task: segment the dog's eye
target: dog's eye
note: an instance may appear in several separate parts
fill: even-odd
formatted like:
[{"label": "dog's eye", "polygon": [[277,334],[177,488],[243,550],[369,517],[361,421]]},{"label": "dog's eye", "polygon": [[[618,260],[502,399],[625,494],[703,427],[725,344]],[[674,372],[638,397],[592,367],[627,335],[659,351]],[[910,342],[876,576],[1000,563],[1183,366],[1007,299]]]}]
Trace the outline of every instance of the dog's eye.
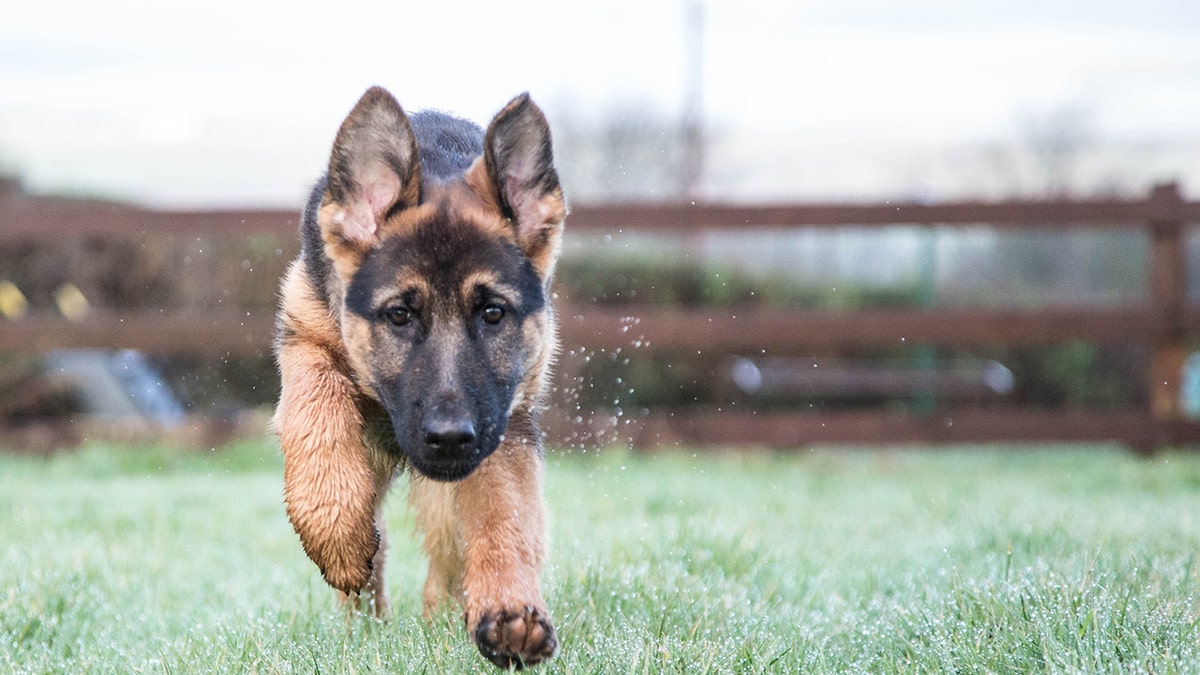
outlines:
[{"label": "dog's eye", "polygon": [[393,325],[400,327],[408,325],[412,319],[412,311],[406,307],[400,306],[393,306],[385,309],[381,312],[382,317]]},{"label": "dog's eye", "polygon": [[482,309],[481,316],[484,322],[490,325],[497,325],[504,317],[506,312],[504,308],[497,304],[493,303],[487,305]]}]

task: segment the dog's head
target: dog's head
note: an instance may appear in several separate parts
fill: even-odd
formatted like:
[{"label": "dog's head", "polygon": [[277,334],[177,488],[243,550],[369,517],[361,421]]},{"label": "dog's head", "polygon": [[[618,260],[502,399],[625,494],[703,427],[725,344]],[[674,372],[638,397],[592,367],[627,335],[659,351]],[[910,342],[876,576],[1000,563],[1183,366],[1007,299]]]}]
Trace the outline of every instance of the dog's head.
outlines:
[{"label": "dog's head", "polygon": [[422,177],[421,154],[410,120],[387,90],[370,88],[342,124],[332,150],[327,187],[317,218],[340,293],[340,326],[352,368],[361,385],[388,411],[398,443],[418,472],[438,480],[462,480],[500,445],[513,410],[538,404],[556,341],[547,292],[558,254],[566,207],[553,161],[549,128],[542,113],[526,94],[516,98],[495,116],[483,136],[483,151],[461,175]]}]

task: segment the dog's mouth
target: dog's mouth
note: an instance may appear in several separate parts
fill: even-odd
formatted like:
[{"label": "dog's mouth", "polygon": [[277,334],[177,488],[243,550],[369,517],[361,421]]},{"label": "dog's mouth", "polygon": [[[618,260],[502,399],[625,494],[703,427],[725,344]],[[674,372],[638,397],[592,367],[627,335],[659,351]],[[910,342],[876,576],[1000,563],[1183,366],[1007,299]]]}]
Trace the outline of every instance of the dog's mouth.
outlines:
[{"label": "dog's mouth", "polygon": [[463,480],[473,472],[483,460],[471,461],[464,459],[441,458],[424,456],[417,453],[409,453],[409,461],[413,468],[426,477],[436,481],[445,482],[453,482]]},{"label": "dog's mouth", "polygon": [[[478,435],[471,429],[470,433],[459,434],[450,432],[430,433],[428,424],[423,424],[421,434],[408,434],[409,443],[403,445],[410,464],[417,471],[430,479],[446,482],[460,481],[470,475],[501,444],[502,432],[497,434],[494,423],[482,425]],[[401,430],[397,429],[397,437],[402,439]]]}]

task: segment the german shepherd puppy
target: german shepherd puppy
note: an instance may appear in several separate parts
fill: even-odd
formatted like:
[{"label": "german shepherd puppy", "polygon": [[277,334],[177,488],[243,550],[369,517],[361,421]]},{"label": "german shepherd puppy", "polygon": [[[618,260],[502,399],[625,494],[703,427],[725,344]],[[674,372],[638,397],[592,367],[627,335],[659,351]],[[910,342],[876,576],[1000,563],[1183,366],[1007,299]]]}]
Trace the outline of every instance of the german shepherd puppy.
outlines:
[{"label": "german shepherd puppy", "polygon": [[554,164],[547,120],[527,94],[516,97],[495,116],[486,131],[467,121],[432,111],[407,115],[388,91],[377,87],[367,91],[342,124],[334,142],[327,175],[315,186],[301,220],[302,251],[282,282],[276,353],[283,387],[273,426],[283,445],[286,511],[307,553],[333,588],[354,604],[363,601],[381,616],[389,610],[383,576],[386,541],[381,504],[394,475],[410,466],[410,499],[430,562],[423,597],[427,615],[451,598],[464,605],[466,627],[482,654],[501,668],[536,664],[554,655],[558,643],[538,585],[546,550],[546,519],[542,496],[542,436],[537,423],[558,342],[549,292],[567,209]]}]

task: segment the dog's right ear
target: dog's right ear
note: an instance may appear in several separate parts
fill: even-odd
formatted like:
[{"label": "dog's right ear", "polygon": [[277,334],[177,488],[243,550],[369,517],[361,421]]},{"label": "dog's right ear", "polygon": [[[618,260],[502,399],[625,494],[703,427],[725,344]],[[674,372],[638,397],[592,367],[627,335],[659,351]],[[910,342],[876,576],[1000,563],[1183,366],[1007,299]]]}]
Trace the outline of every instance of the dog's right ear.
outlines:
[{"label": "dog's right ear", "polygon": [[387,215],[397,208],[417,205],[420,194],[420,170],[417,144],[407,117],[395,98],[383,87],[371,87],[362,97],[342,124],[336,137],[330,159],[327,190],[320,216],[320,223],[326,243],[336,248],[346,247],[363,252],[378,240],[380,229]]}]

